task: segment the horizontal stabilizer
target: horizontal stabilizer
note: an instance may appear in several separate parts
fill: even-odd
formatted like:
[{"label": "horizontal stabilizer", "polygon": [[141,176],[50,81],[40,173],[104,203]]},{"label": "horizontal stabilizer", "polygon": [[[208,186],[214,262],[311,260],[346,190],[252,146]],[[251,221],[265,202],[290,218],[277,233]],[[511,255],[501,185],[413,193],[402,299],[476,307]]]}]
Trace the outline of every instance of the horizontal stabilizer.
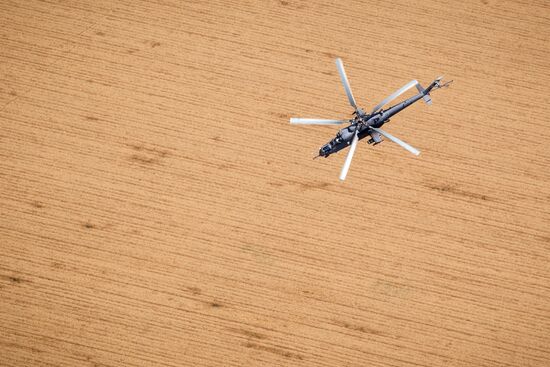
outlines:
[{"label": "horizontal stabilizer", "polygon": [[[427,105],[431,105],[432,103],[431,97],[430,97],[428,93],[426,93],[423,97],[424,100]],[[425,89],[419,84],[417,84],[416,87],[419,93],[425,93]]]}]

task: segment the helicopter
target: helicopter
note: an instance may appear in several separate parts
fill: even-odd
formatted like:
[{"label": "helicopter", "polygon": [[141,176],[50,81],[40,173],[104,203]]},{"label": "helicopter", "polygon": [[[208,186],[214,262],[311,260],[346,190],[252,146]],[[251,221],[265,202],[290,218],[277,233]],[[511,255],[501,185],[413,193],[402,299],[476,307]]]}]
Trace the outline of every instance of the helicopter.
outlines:
[{"label": "helicopter", "polygon": [[[336,137],[320,148],[318,157],[327,157],[349,146],[349,151],[339,177],[343,181],[347,176],[356,147],[358,141],[369,136],[368,144],[377,145],[385,138],[399,145],[418,157],[420,151],[380,128],[384,124],[390,121],[392,117],[422,98],[426,104],[431,105],[430,92],[437,89],[448,87],[452,82],[441,83],[442,77],[437,77],[425,90],[417,80],[413,80],[394,92],[377,105],[368,113],[358,107],[354,97],[341,58],[336,58],[336,65],[349,102],[354,109],[353,118],[348,120],[338,120],[303,118],[290,118],[290,124],[319,125],[331,125],[350,124],[337,132]],[[417,94],[384,110],[383,107],[413,87],[417,88]]]}]

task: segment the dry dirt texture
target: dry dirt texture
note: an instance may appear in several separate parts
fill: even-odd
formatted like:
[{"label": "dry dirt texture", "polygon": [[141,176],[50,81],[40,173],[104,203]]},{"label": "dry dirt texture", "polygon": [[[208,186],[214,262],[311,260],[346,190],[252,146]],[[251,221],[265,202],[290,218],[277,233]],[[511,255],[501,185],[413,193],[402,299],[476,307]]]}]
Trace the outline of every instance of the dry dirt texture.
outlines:
[{"label": "dry dirt texture", "polygon": [[[550,99],[550,3],[546,1],[366,1],[228,0],[220,1],[2,0],[0,12],[0,366],[550,366]],[[342,56],[358,104],[370,107],[412,78],[426,85],[441,73],[455,81],[451,88],[433,93],[432,107],[419,102],[391,120],[385,129],[422,150],[416,158],[389,141],[375,147],[360,143],[346,183],[337,180],[346,152],[325,159],[311,160],[320,146],[333,137],[336,127],[289,126],[288,117],[347,118],[351,113],[333,61]]]}]

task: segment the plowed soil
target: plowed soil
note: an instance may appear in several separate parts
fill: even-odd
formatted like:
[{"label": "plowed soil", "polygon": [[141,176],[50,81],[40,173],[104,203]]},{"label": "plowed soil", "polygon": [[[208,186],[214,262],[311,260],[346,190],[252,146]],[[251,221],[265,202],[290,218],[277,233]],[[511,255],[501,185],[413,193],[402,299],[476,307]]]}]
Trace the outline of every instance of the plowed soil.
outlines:
[{"label": "plowed soil", "polygon": [[[546,1],[453,1],[263,0],[179,1],[175,0],[69,1],[0,1],[0,366],[550,366],[550,4]],[[432,107],[420,101],[392,119],[384,129],[423,151],[417,158],[389,141],[373,147],[361,141],[345,183],[337,179],[347,151],[314,161],[317,150],[337,133],[335,126],[290,126],[288,117],[351,118],[351,112],[333,60],[342,57],[357,102],[367,110],[413,78],[426,86],[439,74],[455,81],[450,88],[434,91]]]}]

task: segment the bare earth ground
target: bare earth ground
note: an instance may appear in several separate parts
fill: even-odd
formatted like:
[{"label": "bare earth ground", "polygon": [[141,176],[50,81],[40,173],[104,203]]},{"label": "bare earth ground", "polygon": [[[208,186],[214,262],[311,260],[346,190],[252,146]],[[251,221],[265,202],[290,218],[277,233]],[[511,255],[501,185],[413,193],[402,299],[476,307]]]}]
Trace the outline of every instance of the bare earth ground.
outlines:
[{"label": "bare earth ground", "polygon": [[[396,1],[175,1],[71,1],[3,0],[0,9],[0,366],[550,366],[550,112],[550,4],[546,1]],[[346,152],[325,159],[312,160],[320,145],[332,138],[337,128],[289,126],[288,117],[347,118],[351,112],[333,62],[338,55],[343,58],[355,96],[366,109],[412,78],[426,85],[441,73],[456,81],[450,89],[434,92],[431,108],[420,102],[393,119],[386,129],[423,151],[417,159],[389,141],[374,147],[360,143],[346,183],[337,180]]]}]

